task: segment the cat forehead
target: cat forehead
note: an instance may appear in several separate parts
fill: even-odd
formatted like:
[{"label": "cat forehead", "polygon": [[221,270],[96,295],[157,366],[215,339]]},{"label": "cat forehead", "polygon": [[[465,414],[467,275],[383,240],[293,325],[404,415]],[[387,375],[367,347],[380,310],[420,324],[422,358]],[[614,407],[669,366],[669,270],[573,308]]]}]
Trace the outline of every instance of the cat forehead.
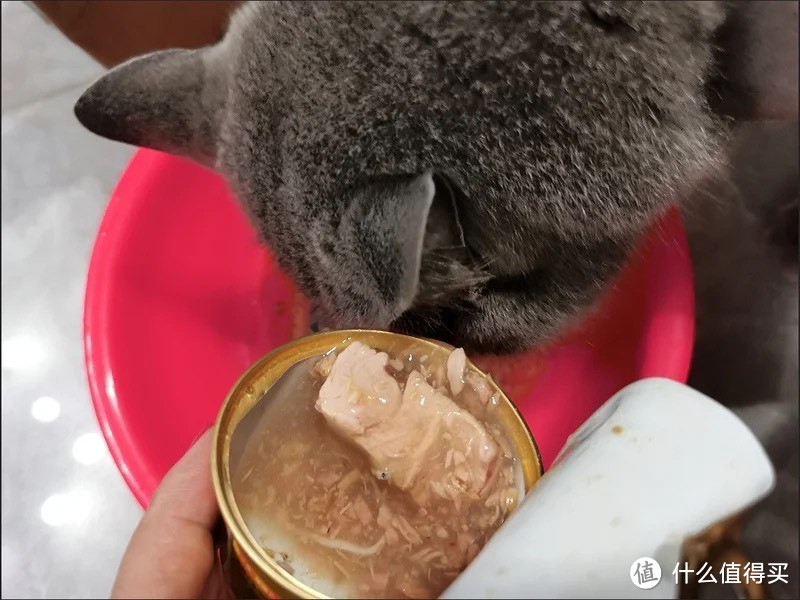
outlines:
[{"label": "cat forehead", "polygon": [[[706,26],[693,3],[597,3],[596,11],[617,11],[626,24],[619,31],[598,25],[586,2],[494,3],[487,2],[249,3],[235,14],[224,46],[236,75],[230,82],[231,114],[240,122],[259,121],[258,134],[271,143],[280,120],[300,152],[317,151],[335,162],[358,163],[360,167],[413,172],[433,155],[447,160],[458,155],[453,146],[485,155],[500,136],[509,148],[530,144],[530,136],[547,137],[554,128],[553,113],[560,110],[564,120],[579,123],[625,119],[648,103],[692,97],[709,61],[707,37],[687,35]],[[591,104],[596,113],[589,119],[580,103]],[[621,88],[636,90],[634,94],[621,94]]]},{"label": "cat forehead", "polygon": [[[315,105],[343,104],[343,95],[356,112],[360,101],[389,106],[391,100],[433,101],[451,107],[460,106],[459,92],[472,87],[488,98],[509,101],[518,100],[518,90],[543,99],[561,82],[580,81],[569,87],[594,93],[599,80],[627,78],[638,88],[660,89],[660,97],[686,97],[686,87],[699,79],[707,63],[712,8],[717,3],[608,3],[587,2],[502,3],[352,2],[315,3],[248,3],[234,15],[226,40],[208,55],[220,57],[221,68],[236,74],[230,81],[232,93],[268,103],[278,87],[289,86],[294,94],[287,110],[313,111]],[[613,25],[598,24],[598,13]]]},{"label": "cat forehead", "polygon": [[[313,39],[325,47],[325,36],[338,28],[354,26],[350,35],[339,37],[332,35],[326,41],[352,45],[372,41],[386,42],[392,38],[411,35],[432,36],[441,47],[478,45],[482,49],[502,47],[508,35],[519,33],[522,26],[557,39],[569,22],[597,20],[598,14],[607,16],[606,23],[625,22],[638,34],[665,36],[672,34],[693,33],[700,36],[682,36],[681,42],[685,44],[700,43],[704,36],[717,28],[725,18],[724,4],[715,1],[683,2],[609,2],[601,0],[574,0],[576,1],[516,3],[502,2],[311,2],[247,2],[233,14],[229,30],[232,51],[259,38],[268,40],[271,34]],[[377,41],[362,34],[372,31],[378,35]],[[268,42],[280,46],[281,39],[274,37]],[[592,30],[600,35],[609,28],[604,27]]]},{"label": "cat forehead", "polygon": [[[709,62],[709,34],[696,36],[716,21],[703,17],[715,3],[615,3],[587,2],[505,3],[349,2],[317,3],[248,3],[234,15],[228,36],[217,52],[228,60],[224,68],[236,71],[229,84],[243,112],[274,103],[282,104],[282,115],[293,111],[304,116],[334,107],[348,113],[393,112],[423,102],[439,105],[443,111],[461,110],[463,114],[480,112],[488,105],[474,94],[498,103],[517,102],[519,118],[538,112],[525,104],[547,102],[555,87],[597,102],[607,80],[617,89],[621,80],[629,80],[638,97],[650,90],[659,99],[690,97]],[[615,15],[624,22],[618,29],[598,25],[596,14]],[[428,118],[436,111],[420,109]]]}]

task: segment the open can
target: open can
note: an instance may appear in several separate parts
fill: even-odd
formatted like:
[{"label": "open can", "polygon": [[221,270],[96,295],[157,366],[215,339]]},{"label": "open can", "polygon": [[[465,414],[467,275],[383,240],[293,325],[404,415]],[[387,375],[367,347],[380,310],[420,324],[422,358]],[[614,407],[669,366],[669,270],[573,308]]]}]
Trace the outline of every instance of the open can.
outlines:
[{"label": "open can", "polygon": [[[341,330],[319,333],[296,340],[269,353],[248,370],[233,387],[221,409],[213,433],[212,477],[225,528],[225,539],[219,543],[223,573],[233,596],[239,598],[327,598],[324,594],[301,581],[281,565],[278,560],[263,548],[246,524],[234,495],[233,476],[238,453],[231,443],[237,427],[270,388],[288,369],[302,361],[334,351],[340,352],[352,342],[359,341],[375,349],[393,355],[412,346],[416,349],[423,349],[431,359],[445,362],[454,348],[440,342],[376,330]],[[485,379],[497,400],[494,414],[516,461],[517,477],[521,479],[521,488],[526,494],[543,474],[541,458],[535,442],[524,420],[513,404],[488,374],[483,373],[467,359],[467,367]]]}]

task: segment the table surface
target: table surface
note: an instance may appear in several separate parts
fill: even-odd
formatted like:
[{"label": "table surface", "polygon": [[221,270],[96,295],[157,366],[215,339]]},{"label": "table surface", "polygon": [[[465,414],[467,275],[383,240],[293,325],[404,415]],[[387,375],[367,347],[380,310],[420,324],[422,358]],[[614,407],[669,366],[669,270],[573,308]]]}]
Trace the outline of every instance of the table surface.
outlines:
[{"label": "table surface", "polygon": [[71,113],[76,97],[103,69],[21,2],[2,2],[2,597],[108,597],[116,568],[141,512],[115,467],[99,431],[90,402],[83,363],[82,316],[85,279],[95,231],[116,180],[132,154],[131,148],[105,142],[82,129]]}]

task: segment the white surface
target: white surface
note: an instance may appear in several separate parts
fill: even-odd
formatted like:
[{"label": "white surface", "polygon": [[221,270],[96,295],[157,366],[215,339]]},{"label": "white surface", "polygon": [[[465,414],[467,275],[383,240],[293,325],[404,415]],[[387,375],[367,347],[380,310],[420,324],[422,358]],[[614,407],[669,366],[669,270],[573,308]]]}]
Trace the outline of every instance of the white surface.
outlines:
[{"label": "white surface", "polygon": [[107,598],[118,563],[141,512],[111,460],[92,411],[84,371],[81,336],[84,285],[92,242],[109,194],[132,152],[129,148],[100,140],[80,128],[72,113],[72,105],[83,88],[103,70],[23,3],[2,2],[2,597],[7,598]]},{"label": "white surface", "polygon": [[[446,592],[442,598],[676,598],[677,586],[672,572],[679,561],[684,540],[745,509],[766,495],[774,487],[774,471],[761,445],[737,416],[713,400],[688,387],[669,380],[651,379],[631,384],[607,402],[572,436],[554,465],[468,568]],[[632,564],[640,557],[652,557],[662,568],[662,581],[647,590],[634,586],[630,574]]]}]

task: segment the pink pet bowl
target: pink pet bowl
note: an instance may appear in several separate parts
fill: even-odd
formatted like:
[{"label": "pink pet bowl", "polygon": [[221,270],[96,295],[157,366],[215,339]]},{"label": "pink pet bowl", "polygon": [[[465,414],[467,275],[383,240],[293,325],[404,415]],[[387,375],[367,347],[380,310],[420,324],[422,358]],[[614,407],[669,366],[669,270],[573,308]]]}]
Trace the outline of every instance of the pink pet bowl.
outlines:
[{"label": "pink pet bowl", "polygon": [[[116,464],[139,502],[145,506],[165,473],[204,429],[211,425],[224,398],[238,377],[266,352],[308,332],[307,302],[279,269],[257,237],[220,176],[185,160],[143,149],[134,156],[111,198],[94,246],[86,292],[84,332],[86,366],[96,415]],[[661,376],[685,382],[691,357],[694,328],[693,279],[685,235],[678,212],[672,211],[663,217],[643,239],[627,267],[590,314],[554,344],[514,357],[479,357],[475,362],[490,371],[523,413],[539,445],[547,469],[570,433],[616,391],[640,377]]]}]

